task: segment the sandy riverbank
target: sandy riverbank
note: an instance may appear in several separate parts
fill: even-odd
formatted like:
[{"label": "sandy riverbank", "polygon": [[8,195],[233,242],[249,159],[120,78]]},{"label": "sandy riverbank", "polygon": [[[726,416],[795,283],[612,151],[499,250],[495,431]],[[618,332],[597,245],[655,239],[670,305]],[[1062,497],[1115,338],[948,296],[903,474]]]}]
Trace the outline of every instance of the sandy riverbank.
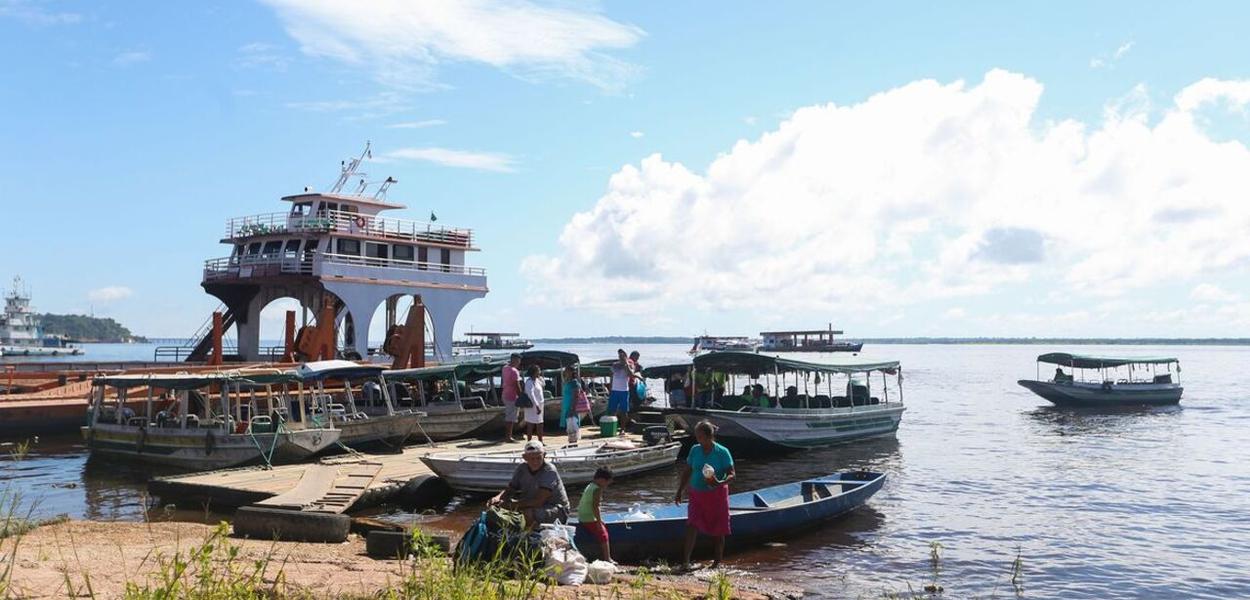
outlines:
[{"label": "sandy riverbank", "polygon": [[[212,537],[216,527],[202,524],[173,522],[145,523],[70,521],[38,528],[20,538],[13,568],[10,595],[23,598],[61,598],[87,595],[88,587],[95,598],[121,598],[129,582],[140,586],[157,584],[163,565],[179,554],[183,557]],[[364,540],[354,534],[343,544],[283,543],[227,538],[224,544],[239,548],[236,563],[249,569],[253,561],[271,559],[263,578],[270,585],[282,575],[292,594],[308,593],[317,598],[360,597],[374,595],[396,585],[411,568],[410,563],[394,560],[374,560],[365,555]],[[680,576],[650,575],[642,585],[650,598],[702,598],[707,594],[713,575],[710,571]],[[537,590],[545,598],[633,598],[636,594],[637,576],[626,573],[614,584],[620,595],[613,596],[613,586],[586,586]],[[754,599],[797,597],[795,590],[742,573],[730,573],[735,598]],[[8,554],[15,539],[5,540],[3,554]]]}]

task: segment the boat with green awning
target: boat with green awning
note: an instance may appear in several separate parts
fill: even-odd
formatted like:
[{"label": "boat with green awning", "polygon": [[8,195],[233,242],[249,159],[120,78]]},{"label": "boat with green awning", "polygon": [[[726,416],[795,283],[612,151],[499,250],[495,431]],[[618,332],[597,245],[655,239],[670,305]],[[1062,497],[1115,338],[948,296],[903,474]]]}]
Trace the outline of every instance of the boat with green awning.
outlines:
[{"label": "boat with green awning", "polygon": [[[1017,383],[1058,406],[1093,407],[1178,404],[1184,391],[1179,382],[1180,370],[1179,360],[1174,357],[1140,357],[1087,355],[1057,352],[1043,354],[1037,357],[1037,374],[1034,380],[1021,379]],[[1055,365],[1055,370],[1050,379],[1042,379],[1042,364]]]},{"label": "boat with green awning", "polygon": [[[669,390],[670,408],[664,410],[665,415],[673,417],[687,430],[704,418],[718,427],[717,439],[730,446],[751,447],[812,448],[895,434],[903,415],[901,365],[896,361],[871,361],[811,362],[754,353],[729,351],[709,353],[695,357],[691,363],[652,367],[643,372],[648,377],[676,378],[664,389]],[[682,389],[674,403],[672,391]]]}]

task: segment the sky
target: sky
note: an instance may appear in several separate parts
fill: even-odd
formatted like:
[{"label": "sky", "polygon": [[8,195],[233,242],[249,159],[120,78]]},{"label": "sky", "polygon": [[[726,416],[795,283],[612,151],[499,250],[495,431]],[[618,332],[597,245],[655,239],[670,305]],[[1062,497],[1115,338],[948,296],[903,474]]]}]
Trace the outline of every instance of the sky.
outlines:
[{"label": "sky", "polygon": [[[0,287],[20,273],[40,310],[112,316],[141,335],[190,336],[218,303],[199,287],[203,260],[230,253],[219,241],[229,217],[284,210],[280,196],[333,184],[339,163],[372,142],[371,178],[398,178],[388,197],[409,206],[401,216],[472,228],[480,249],[468,262],[488,269],[489,295],[466,306],[456,331],[509,330],[535,336],[754,334],[764,329],[838,327],[853,337],[937,336],[1250,337],[1250,66],[1246,3],[1204,3],[1202,9],[1139,2],[961,3],[738,2],[694,3],[481,0],[450,2],[283,0],[184,3],[0,0],[0,202],[6,221],[0,240]],[[281,314],[269,310],[262,338],[278,338]]]}]

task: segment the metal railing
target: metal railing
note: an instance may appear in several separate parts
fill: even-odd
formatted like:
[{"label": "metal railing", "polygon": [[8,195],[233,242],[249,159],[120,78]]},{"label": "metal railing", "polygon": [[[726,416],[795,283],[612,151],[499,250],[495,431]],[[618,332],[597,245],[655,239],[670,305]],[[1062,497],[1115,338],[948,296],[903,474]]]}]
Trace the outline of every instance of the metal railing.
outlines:
[{"label": "metal railing", "polygon": [[429,222],[387,218],[346,211],[320,211],[314,214],[304,215],[277,212],[232,218],[226,221],[226,239],[238,239],[261,235],[296,233],[326,233],[331,232],[348,233],[394,240],[433,243],[468,248],[472,247],[472,230],[468,229],[436,225]]},{"label": "metal railing", "polygon": [[343,264],[377,268],[385,268],[486,277],[486,268],[461,265],[359,256],[331,253],[318,253],[306,256],[294,253],[280,255],[267,255],[237,256],[209,259],[204,262],[204,280],[209,281],[222,278],[245,278],[281,275],[313,275],[314,257],[318,257],[322,264]]},{"label": "metal railing", "polygon": [[[191,354],[193,349],[185,346],[159,346],[154,349],[154,362],[184,362]],[[284,346],[263,346],[257,349],[262,360],[268,362],[279,362],[285,351]],[[237,359],[238,355],[237,345],[223,345],[222,351],[223,357],[228,357],[232,359]]]}]

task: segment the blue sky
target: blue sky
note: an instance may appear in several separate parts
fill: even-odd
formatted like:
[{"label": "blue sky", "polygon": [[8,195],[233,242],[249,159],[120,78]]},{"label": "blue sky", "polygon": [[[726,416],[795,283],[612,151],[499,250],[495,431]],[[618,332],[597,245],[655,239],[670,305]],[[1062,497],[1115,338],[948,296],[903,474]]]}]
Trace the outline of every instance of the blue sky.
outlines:
[{"label": "blue sky", "polygon": [[368,172],[400,179],[390,197],[410,206],[407,216],[474,228],[482,250],[469,260],[488,269],[492,293],[466,307],[457,328],[519,330],[530,335],[753,333],[765,328],[839,325],[853,335],[999,335],[1250,336],[1246,194],[1247,159],[1245,4],[1207,4],[1200,10],[1135,3],[895,3],[550,3],[485,0],[462,4],[378,2],[337,9],[335,2],[103,3],[0,0],[0,48],[9,59],[0,74],[0,197],[8,223],[0,240],[0,275],[23,274],[43,311],[96,311],[152,336],[189,335],[217,303],[198,288],[202,260],[228,253],[218,242],[227,217],[281,210],[278,198],[308,185],[324,189],[335,179],[337,164],[371,140],[379,161]]}]

